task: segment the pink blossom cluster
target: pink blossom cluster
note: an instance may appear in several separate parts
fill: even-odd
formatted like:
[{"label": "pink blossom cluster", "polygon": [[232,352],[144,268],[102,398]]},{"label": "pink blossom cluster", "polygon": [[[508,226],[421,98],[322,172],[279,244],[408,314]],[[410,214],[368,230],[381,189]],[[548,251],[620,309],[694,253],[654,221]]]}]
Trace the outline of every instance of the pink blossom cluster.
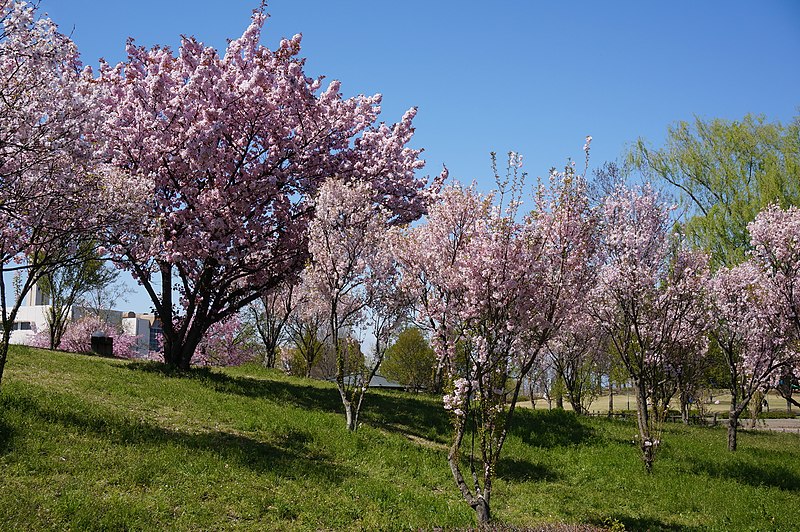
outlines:
[{"label": "pink blossom cluster", "polygon": [[463,417],[465,413],[466,404],[469,399],[474,383],[464,378],[459,378],[454,380],[452,384],[453,388],[453,392],[443,395],[443,401],[445,410],[451,411],[456,417]]},{"label": "pink blossom cluster", "polygon": [[[128,41],[128,60],[115,66],[102,63],[92,86],[103,121],[96,153],[115,169],[114,179],[127,180],[145,193],[130,195],[131,206],[105,234],[112,259],[130,270],[143,285],[163,321],[167,362],[186,365],[200,338],[212,324],[226,319],[270,289],[296,274],[307,264],[309,235],[307,228],[316,208],[313,199],[326,178],[369,185],[373,199],[381,205],[390,224],[406,224],[423,214],[429,195],[425,180],[414,175],[423,165],[419,149],[409,148],[416,109],[409,109],[395,125],[378,123],[381,95],[343,98],[339,80],[323,87],[322,78],[307,77],[300,53],[301,35],[283,40],[275,51],[259,44],[266,15],[258,9],[241,38],[230,41],[224,55],[190,37],[183,37],[177,53],[165,47],[146,49]],[[160,293],[151,277],[160,274],[162,286],[175,286],[180,306],[174,305],[169,289]]]},{"label": "pink blossom cluster", "polygon": [[192,362],[199,366],[237,366],[253,360],[255,355],[252,343],[242,322],[237,315],[222,322],[218,322],[211,326],[197,347]]},{"label": "pink blossom cluster", "polygon": [[670,366],[669,356],[684,349],[695,350],[700,357],[705,351],[705,332],[707,328],[706,285],[710,276],[708,254],[687,248],[671,231],[670,206],[661,201],[658,193],[648,185],[631,188],[620,186],[602,204],[601,253],[597,284],[590,299],[592,312],[600,325],[614,338],[629,338],[638,346],[639,353],[632,362],[642,371],[645,364],[654,364],[662,368]]},{"label": "pink blossom cluster", "polygon": [[81,236],[96,227],[107,209],[96,197],[100,185],[97,176],[90,171],[92,135],[98,116],[92,105],[91,93],[81,73],[77,49],[73,42],[58,32],[55,24],[45,17],[36,18],[35,6],[23,2],[10,0],[0,3],[0,20],[3,29],[0,38],[0,184],[0,271],[24,270],[28,275],[22,292],[26,292],[41,274],[42,269],[57,256],[69,253]]},{"label": "pink blossom cluster", "polygon": [[747,226],[751,236],[752,259],[759,268],[765,272],[771,288],[776,294],[785,317],[788,321],[796,338],[800,339],[800,208],[792,206],[784,210],[774,204],[758,214],[753,222]]},{"label": "pink blossom cluster", "polygon": [[[138,347],[138,336],[124,333],[121,328],[110,323],[93,314],[89,314],[67,325],[57,349],[64,351],[76,353],[92,353],[91,339],[93,335],[101,335],[112,339],[113,356],[118,358],[131,359],[141,359],[150,358],[150,354],[141,353]],[[50,346],[50,340],[48,330],[36,332],[29,342],[31,346],[46,348]]]},{"label": "pink blossom cluster", "polygon": [[779,376],[776,370],[794,355],[788,343],[790,336],[789,322],[785,318],[783,307],[776,291],[772,290],[768,275],[752,261],[747,261],[737,266],[719,269],[709,285],[713,296],[713,314],[716,320],[714,333],[723,350],[727,353],[733,374],[743,381],[745,389],[762,389],[773,385]]},{"label": "pink blossom cluster", "polygon": [[[409,231],[398,252],[404,271],[404,283],[415,288],[421,301],[420,310],[433,332],[433,344],[442,364],[448,368],[451,379],[466,379],[473,382],[474,398],[485,412],[501,413],[506,403],[506,387],[511,375],[526,374],[549,338],[553,337],[568,318],[588,286],[591,275],[589,266],[595,248],[593,215],[589,206],[583,178],[569,171],[553,173],[549,186],[540,187],[535,211],[524,217],[517,216],[520,205],[518,183],[487,196],[455,184],[441,191],[439,202],[431,206],[426,224]],[[448,405],[462,404],[465,387],[460,385],[447,397]],[[457,370],[459,356],[466,356],[469,365],[464,375]],[[519,168],[512,156],[510,168]]]},{"label": "pink blossom cluster", "polygon": [[753,391],[774,386],[784,371],[796,372],[800,364],[798,341],[800,337],[800,321],[797,314],[800,306],[800,209],[793,207],[784,210],[774,204],[760,212],[749,226],[752,249],[748,261],[731,268],[722,268],[715,276],[710,285],[714,298],[713,315],[715,319],[715,334],[728,359],[731,371],[744,393],[742,400],[745,405]]}]

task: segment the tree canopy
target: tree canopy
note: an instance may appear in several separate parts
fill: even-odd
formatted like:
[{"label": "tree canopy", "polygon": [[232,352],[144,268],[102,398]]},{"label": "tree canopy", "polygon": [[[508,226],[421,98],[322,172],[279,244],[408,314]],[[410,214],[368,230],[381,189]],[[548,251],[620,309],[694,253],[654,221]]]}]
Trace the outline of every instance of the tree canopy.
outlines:
[{"label": "tree canopy", "polygon": [[776,122],[767,122],[764,116],[747,114],[741,121],[720,119],[704,120],[696,117],[693,123],[680,121],[669,128],[665,146],[657,150],[640,138],[629,154],[629,161],[648,178],[664,181],[678,188],[683,202],[690,215],[684,229],[691,242],[711,252],[714,264],[732,266],[744,260],[749,244],[747,226],[762,209],[775,202],[782,207],[800,204],[800,115],[787,125]]}]

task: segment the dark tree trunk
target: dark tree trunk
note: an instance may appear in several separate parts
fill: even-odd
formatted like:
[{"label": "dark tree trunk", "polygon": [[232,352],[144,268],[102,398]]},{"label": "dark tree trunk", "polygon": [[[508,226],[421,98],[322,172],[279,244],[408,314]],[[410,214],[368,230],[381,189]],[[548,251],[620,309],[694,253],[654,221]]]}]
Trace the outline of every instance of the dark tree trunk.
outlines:
[{"label": "dark tree trunk", "polygon": [[582,415],[586,413],[583,407],[580,402],[576,402],[570,401],[570,403],[572,407],[574,412],[579,415]]},{"label": "dark tree trunk", "polygon": [[179,332],[172,330],[168,333],[165,327],[163,334],[164,346],[164,359],[166,364],[175,368],[185,371],[189,370],[191,366],[191,361],[200,342],[201,338],[201,334],[199,330],[193,328],[186,332],[183,338],[179,338]]},{"label": "dark tree trunk", "polygon": [[10,338],[10,327],[4,327],[3,332],[2,343],[0,343],[0,390],[2,385],[2,378],[4,373],[4,369],[7,358],[9,348]]},{"label": "dark tree trunk", "polygon": [[[0,312],[3,312],[0,316],[0,323],[2,323],[2,342],[0,342],[0,387],[2,384],[2,380],[7,359],[12,331],[13,324],[16,319],[18,311],[18,305],[15,305],[9,313],[4,299],[0,305]],[[0,296],[5,298],[5,287],[0,279]]]},{"label": "dark tree trunk", "polygon": [[267,348],[266,355],[263,362],[264,367],[270,368],[274,368],[275,366],[277,356],[276,355],[276,349],[273,345],[273,347]]},{"label": "dark tree trunk", "polygon": [[681,392],[680,397],[680,407],[682,420],[685,425],[688,425],[690,420],[690,406],[688,394]]},{"label": "dark tree trunk", "polygon": [[613,384],[610,379],[609,382],[609,392],[608,413],[608,417],[612,417],[613,416],[614,404],[614,393]]},{"label": "dark tree trunk", "polygon": [[728,424],[728,450],[732,452],[737,451],[738,424],[741,416],[750,401],[750,398],[746,397],[740,402],[738,401],[739,397],[735,389],[733,391],[729,413]]},{"label": "dark tree trunk", "polygon": [[732,452],[737,451],[737,435],[738,417],[738,413],[732,409],[729,413],[728,426],[727,434],[728,436],[728,450]]}]

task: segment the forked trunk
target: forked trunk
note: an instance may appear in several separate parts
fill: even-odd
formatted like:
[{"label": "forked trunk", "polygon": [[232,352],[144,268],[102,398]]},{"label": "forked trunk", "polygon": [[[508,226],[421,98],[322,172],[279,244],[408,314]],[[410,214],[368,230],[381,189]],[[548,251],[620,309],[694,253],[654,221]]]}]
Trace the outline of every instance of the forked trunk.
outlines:
[{"label": "forked trunk", "polygon": [[192,358],[199,343],[199,338],[188,338],[180,339],[164,331],[164,358],[165,364],[183,371],[189,371]]},{"label": "forked trunk", "polygon": [[489,501],[482,496],[478,496],[475,500],[474,508],[476,512],[477,521],[480,527],[487,525],[491,521],[490,508]]},{"label": "forked trunk", "polygon": [[357,431],[358,416],[358,412],[353,408],[353,402],[348,401],[343,405],[345,406],[346,426],[349,431]]}]

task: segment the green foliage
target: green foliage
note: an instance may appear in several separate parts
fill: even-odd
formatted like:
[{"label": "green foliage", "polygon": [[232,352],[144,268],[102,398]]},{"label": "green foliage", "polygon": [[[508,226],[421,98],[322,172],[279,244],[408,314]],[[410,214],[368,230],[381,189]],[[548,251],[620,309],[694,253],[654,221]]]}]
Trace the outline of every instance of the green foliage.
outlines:
[{"label": "green foliage", "polygon": [[380,368],[380,373],[386,378],[403,384],[415,390],[430,390],[433,386],[434,371],[436,363],[436,356],[420,329],[413,327],[402,330],[394,344],[388,348]]},{"label": "green foliage", "polygon": [[72,308],[84,296],[93,291],[100,291],[111,285],[117,280],[119,273],[115,268],[108,267],[105,260],[101,259],[97,250],[97,243],[92,241],[86,241],[79,244],[77,251],[71,259],[60,261],[57,267],[47,270],[36,285],[50,305],[45,315],[50,338],[50,349],[55,348],[60,344],[61,338],[69,321]]},{"label": "green foliage", "polygon": [[314,328],[302,326],[298,328],[292,338],[294,347],[289,349],[287,358],[284,362],[288,370],[291,375],[311,377],[313,368],[316,368],[326,349],[326,345],[318,336],[317,332]]},{"label": "green foliage", "polygon": [[640,139],[629,155],[629,161],[649,178],[658,178],[678,188],[685,206],[691,209],[692,216],[685,225],[686,235],[697,245],[710,251],[716,264],[730,266],[742,261],[749,242],[746,226],[761,209],[774,202],[784,207],[800,203],[800,116],[785,126],[778,122],[766,123],[764,117],[747,114],[741,121],[695,119],[694,124],[679,122],[669,128],[665,148],[651,149]]},{"label": "green foliage", "polygon": [[[363,413],[364,426],[353,434],[340,422],[341,401],[333,384],[288,376],[255,363],[236,368],[177,370],[164,366],[12,347],[9,359],[10,378],[0,397],[0,521],[7,530],[75,529],[80,530],[181,530],[458,529],[474,527],[474,514],[455,489],[446,459],[450,425],[439,398],[420,394],[375,392]],[[498,526],[522,530],[556,523],[589,524],[632,530],[794,530],[800,518],[796,497],[800,487],[800,450],[796,435],[744,431],[738,453],[725,453],[725,428],[701,428],[670,424],[654,475],[644,476],[633,439],[634,423],[576,416],[570,412],[521,409],[498,467],[493,499]]]}]

